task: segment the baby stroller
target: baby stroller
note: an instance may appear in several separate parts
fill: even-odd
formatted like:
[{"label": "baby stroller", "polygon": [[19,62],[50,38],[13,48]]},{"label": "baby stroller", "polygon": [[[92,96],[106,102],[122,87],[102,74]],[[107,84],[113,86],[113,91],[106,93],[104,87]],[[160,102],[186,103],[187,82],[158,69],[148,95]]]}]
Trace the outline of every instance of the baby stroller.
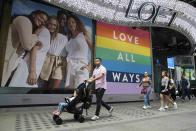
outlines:
[{"label": "baby stroller", "polygon": [[[74,114],[74,120],[76,120],[80,122],[81,123],[85,121],[85,119],[83,115],[83,110],[86,109],[86,113],[87,115],[87,111],[90,107],[92,102],[92,96],[90,87],[89,85],[91,84],[86,85],[86,82],[85,82],[81,84],[77,87],[76,92],[77,92],[77,96],[70,102],[69,101],[66,97],[65,100],[65,102],[68,103],[68,104],[64,110],[64,111],[69,113]],[[53,119],[57,125],[58,125],[62,124],[62,120],[59,115],[53,115]]]}]

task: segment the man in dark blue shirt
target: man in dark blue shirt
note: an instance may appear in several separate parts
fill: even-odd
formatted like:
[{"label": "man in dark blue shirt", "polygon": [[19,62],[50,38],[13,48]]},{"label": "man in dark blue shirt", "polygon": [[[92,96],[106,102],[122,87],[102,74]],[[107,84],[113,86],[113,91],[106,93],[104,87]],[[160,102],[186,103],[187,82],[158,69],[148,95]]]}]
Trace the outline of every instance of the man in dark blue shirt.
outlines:
[{"label": "man in dark blue shirt", "polygon": [[184,76],[186,75],[182,75],[181,81],[180,84],[181,82],[182,96],[182,100],[185,100],[186,96],[187,96],[189,100],[191,100],[190,93],[190,84],[189,80]]}]

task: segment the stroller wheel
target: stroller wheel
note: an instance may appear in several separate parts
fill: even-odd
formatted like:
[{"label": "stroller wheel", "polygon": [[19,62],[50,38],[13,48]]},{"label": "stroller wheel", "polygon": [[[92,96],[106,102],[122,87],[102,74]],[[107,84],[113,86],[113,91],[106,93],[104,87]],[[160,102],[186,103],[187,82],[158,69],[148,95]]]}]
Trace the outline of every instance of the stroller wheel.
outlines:
[{"label": "stroller wheel", "polygon": [[81,115],[80,114],[78,120],[81,124],[82,123],[85,121],[85,118]]},{"label": "stroller wheel", "polygon": [[53,115],[53,119],[54,121],[60,116],[55,115]]},{"label": "stroller wheel", "polygon": [[59,116],[55,115],[54,114],[53,119],[57,125],[61,125],[62,124],[62,120]]},{"label": "stroller wheel", "polygon": [[78,120],[79,119],[79,115],[75,114],[74,115],[74,120]]}]

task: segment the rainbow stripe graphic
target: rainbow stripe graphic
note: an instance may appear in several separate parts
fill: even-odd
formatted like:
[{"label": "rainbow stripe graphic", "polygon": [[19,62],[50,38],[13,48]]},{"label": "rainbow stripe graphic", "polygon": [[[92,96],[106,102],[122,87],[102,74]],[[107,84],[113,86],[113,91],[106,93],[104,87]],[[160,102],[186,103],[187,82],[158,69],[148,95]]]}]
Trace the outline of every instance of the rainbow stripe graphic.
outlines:
[{"label": "rainbow stripe graphic", "polygon": [[146,31],[138,29],[133,29],[129,27],[119,26],[97,22],[96,27],[96,57],[101,57],[103,60],[103,64],[107,69],[107,86],[108,88],[106,94],[139,94],[141,89],[137,88],[144,73],[146,70],[150,75],[152,71],[151,60],[150,37],[150,33]]}]

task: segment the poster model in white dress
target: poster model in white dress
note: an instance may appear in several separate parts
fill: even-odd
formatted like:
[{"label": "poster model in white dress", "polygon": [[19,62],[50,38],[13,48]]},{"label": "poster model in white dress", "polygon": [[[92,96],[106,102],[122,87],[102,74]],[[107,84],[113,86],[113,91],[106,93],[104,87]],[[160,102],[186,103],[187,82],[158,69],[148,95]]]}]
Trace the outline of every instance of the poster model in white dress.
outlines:
[{"label": "poster model in white dress", "polygon": [[84,35],[81,31],[75,38],[71,38],[68,43],[67,48],[68,55],[67,56],[67,69],[66,76],[65,87],[76,88],[77,88],[77,86],[89,78],[89,73],[87,69],[81,70],[81,67],[88,65],[88,54],[89,48]]},{"label": "poster model in white dress", "polygon": [[[19,63],[15,72],[9,85],[9,87],[38,87],[37,84],[33,85],[29,85],[27,82],[27,80],[29,72],[29,66],[30,66],[29,62],[30,58],[30,54],[28,53],[25,57],[24,59],[20,59],[19,62]],[[47,28],[43,27],[42,26],[42,30],[41,30],[38,35],[38,39],[42,44],[42,48],[39,50],[37,50],[36,57],[36,72],[37,78],[39,77],[44,61],[47,53],[50,47],[50,34]]]},{"label": "poster model in white dress", "polygon": [[66,36],[62,34],[58,33],[55,39],[50,41],[52,42],[51,43],[50,48],[48,52],[50,54],[55,56],[66,57],[67,55],[66,47],[68,42],[68,40],[67,36]]}]

